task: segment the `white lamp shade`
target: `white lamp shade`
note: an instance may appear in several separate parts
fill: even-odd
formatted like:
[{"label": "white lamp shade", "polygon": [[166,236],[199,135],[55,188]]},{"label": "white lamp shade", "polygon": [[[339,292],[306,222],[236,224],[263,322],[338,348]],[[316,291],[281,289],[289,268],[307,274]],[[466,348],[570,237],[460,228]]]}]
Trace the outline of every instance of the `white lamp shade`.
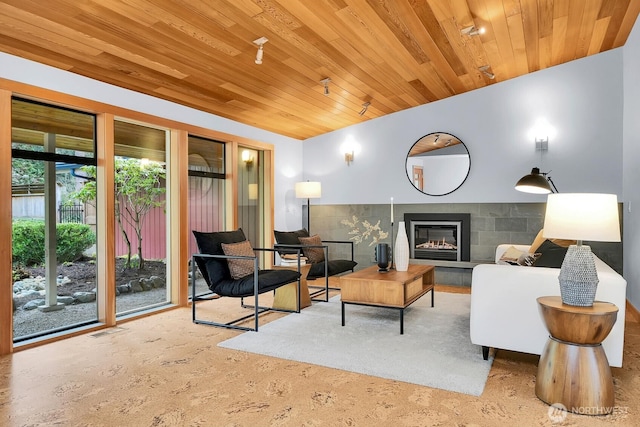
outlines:
[{"label": "white lamp shade", "polygon": [[321,182],[312,182],[306,181],[304,182],[299,182],[295,184],[295,188],[296,198],[306,198],[308,199],[313,198],[317,198],[321,197]]},{"label": "white lamp shade", "polygon": [[619,216],[617,198],[616,194],[574,193],[556,193],[548,195],[543,232],[544,237],[563,239],[611,242],[620,242],[620,235]]}]

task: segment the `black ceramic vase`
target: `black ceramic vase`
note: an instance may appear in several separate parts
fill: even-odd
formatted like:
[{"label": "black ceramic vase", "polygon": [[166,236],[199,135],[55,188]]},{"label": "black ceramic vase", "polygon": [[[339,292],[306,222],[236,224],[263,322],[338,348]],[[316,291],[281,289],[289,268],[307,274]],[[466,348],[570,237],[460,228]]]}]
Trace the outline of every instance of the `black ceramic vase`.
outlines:
[{"label": "black ceramic vase", "polygon": [[390,249],[388,244],[384,243],[378,243],[375,249],[375,258],[380,271],[387,271],[389,265],[390,259]]}]

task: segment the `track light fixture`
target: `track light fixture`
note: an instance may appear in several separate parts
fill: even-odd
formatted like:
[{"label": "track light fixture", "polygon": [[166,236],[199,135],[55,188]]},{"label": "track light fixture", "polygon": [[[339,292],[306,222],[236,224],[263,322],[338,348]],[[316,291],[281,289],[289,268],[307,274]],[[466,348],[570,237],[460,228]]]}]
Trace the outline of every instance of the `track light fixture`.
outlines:
[{"label": "track light fixture", "polygon": [[257,39],[252,42],[257,45],[258,49],[255,60],[255,63],[259,65],[262,64],[263,54],[263,45],[269,40],[265,37],[261,37]]},{"label": "track light fixture", "polygon": [[360,116],[362,116],[367,112],[368,108],[371,104],[370,102],[366,102],[362,104],[362,109],[359,113]]},{"label": "track light fixture", "polygon": [[478,70],[490,79],[495,79],[495,74],[494,74],[489,71],[490,65],[486,65],[478,68]]},{"label": "track light fixture", "polygon": [[471,36],[480,35],[485,33],[485,28],[483,27],[478,28],[474,26],[472,26],[461,29],[461,34]]},{"label": "track light fixture", "polygon": [[329,93],[329,89],[328,85],[331,80],[330,78],[326,78],[320,81],[324,86],[324,92],[323,92],[325,96],[328,96],[330,92]]}]

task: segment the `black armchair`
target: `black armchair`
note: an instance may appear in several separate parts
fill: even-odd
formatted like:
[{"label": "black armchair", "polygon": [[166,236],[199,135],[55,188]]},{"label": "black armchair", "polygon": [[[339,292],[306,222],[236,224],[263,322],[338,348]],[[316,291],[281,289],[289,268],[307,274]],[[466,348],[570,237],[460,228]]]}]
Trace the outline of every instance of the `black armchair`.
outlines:
[{"label": "black armchair", "polygon": [[[259,269],[259,259],[254,252],[261,251],[275,251],[275,249],[251,248],[242,230],[242,228],[234,231],[220,232],[203,232],[193,231],[200,253],[193,255],[192,264],[192,319],[194,323],[250,331],[258,331],[259,322],[258,318],[260,314],[271,310],[285,312],[300,312],[300,301],[298,296],[297,310],[288,310],[259,306],[259,295],[266,292],[274,291],[281,286],[297,281],[298,292],[300,296],[300,271],[284,269]],[[225,323],[208,320],[198,319],[196,315],[196,304],[200,301],[217,299],[221,297],[229,297],[240,298],[241,307],[253,309],[249,314]],[[211,292],[202,295],[196,295],[196,267],[197,267]],[[237,324],[254,316],[254,328],[248,327]],[[244,297],[254,297],[254,305],[244,305]]]},{"label": "black armchair", "polygon": [[[325,296],[324,301],[328,301],[329,290],[337,290],[338,288],[329,287],[329,277],[347,272],[352,271],[357,264],[354,260],[354,247],[353,241],[331,240],[322,240],[318,235],[310,236],[305,228],[290,232],[274,231],[274,235],[276,242],[274,247],[280,255],[294,254],[302,252],[311,264],[311,267],[307,276],[307,280],[312,280],[325,277],[325,286],[321,287],[312,285],[308,287],[321,289],[311,294],[313,297],[324,292]],[[332,259],[330,256],[329,247],[336,245],[346,245],[350,251],[350,259]]]}]

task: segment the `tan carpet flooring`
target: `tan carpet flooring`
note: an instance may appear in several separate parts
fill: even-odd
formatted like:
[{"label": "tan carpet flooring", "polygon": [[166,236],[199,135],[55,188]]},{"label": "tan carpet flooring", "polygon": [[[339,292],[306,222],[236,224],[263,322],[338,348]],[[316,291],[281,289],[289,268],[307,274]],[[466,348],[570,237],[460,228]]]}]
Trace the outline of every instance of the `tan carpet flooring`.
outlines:
[{"label": "tan carpet flooring", "polygon": [[[0,425],[5,426],[464,426],[598,426],[602,425],[637,426],[640,405],[640,325],[627,322],[624,368],[613,368],[617,406],[611,415],[594,417],[570,414],[561,422],[554,424],[548,413],[548,406],[536,398],[534,390],[538,357],[498,350],[483,395],[476,397],[294,362],[218,348],[216,344],[241,332],[192,324],[189,309],[183,308],[128,322],[108,331],[74,337],[0,358]],[[227,314],[237,311],[238,301],[227,299],[200,304],[203,316],[221,310]],[[277,318],[281,314],[269,313],[262,322]]]}]

